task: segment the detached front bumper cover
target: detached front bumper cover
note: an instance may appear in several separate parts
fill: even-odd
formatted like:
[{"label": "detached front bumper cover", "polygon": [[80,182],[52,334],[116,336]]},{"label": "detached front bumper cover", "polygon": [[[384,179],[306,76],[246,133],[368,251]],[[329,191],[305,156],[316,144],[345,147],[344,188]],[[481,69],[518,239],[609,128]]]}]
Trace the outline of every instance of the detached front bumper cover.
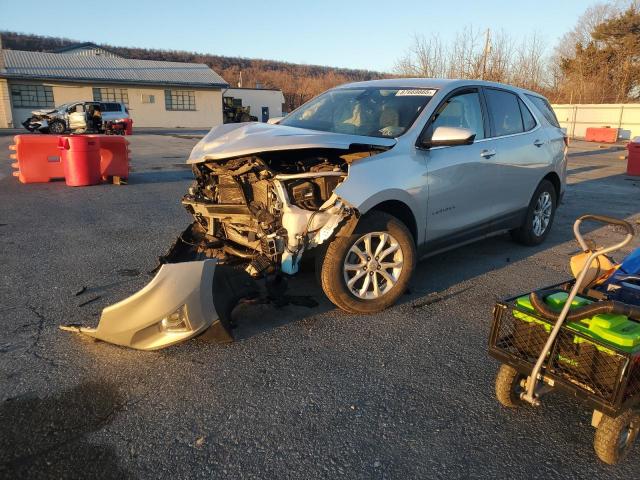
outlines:
[{"label": "detached front bumper cover", "polygon": [[160,269],[152,281],[134,295],[104,309],[97,328],[73,326],[60,326],[63,330],[79,332],[103,341],[142,350],[156,350],[184,341],[195,336],[213,326],[218,337],[228,337],[226,341],[232,341],[232,336],[219,317],[213,302],[213,286],[216,260],[207,260],[162,265]]}]

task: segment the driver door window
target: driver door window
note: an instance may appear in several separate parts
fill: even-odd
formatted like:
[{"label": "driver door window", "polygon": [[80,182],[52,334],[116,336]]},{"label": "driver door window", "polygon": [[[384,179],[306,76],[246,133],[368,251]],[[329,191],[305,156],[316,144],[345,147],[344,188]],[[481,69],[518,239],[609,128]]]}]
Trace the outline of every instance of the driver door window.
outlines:
[{"label": "driver door window", "polygon": [[475,140],[479,140],[485,138],[484,131],[484,125],[479,93],[477,92],[467,92],[449,98],[432,123],[431,127],[431,131],[440,126],[465,128],[473,131],[476,135]]}]

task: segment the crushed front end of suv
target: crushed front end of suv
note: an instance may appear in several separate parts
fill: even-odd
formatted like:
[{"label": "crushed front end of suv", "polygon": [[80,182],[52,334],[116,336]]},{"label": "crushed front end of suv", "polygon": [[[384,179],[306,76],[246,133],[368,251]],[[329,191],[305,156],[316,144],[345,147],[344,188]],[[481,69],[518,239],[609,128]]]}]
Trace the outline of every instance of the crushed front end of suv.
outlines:
[{"label": "crushed front end of suv", "polygon": [[66,106],[64,105],[56,109],[44,110],[35,110],[31,112],[31,117],[27,118],[22,124],[28,131],[32,132],[49,133],[49,123],[57,121],[62,122],[66,125],[66,111],[62,109]]}]

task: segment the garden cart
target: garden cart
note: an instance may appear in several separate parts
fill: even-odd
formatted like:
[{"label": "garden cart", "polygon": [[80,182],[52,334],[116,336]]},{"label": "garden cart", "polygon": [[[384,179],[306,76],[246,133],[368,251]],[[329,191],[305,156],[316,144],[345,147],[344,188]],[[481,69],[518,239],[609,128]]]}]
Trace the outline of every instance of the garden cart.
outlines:
[{"label": "garden cart", "polygon": [[[616,464],[630,452],[640,428],[640,248],[619,265],[606,255],[627,245],[634,236],[633,228],[628,222],[604,216],[586,215],[576,219],[574,233],[582,252],[572,258],[571,266],[576,279],[498,302],[494,308],[494,319],[489,340],[489,354],[502,363],[496,379],[496,395],[499,402],[508,408],[529,404],[539,406],[543,395],[553,390],[563,391],[582,400],[593,409],[592,424],[596,429],[594,448],[600,459],[609,464]],[[599,248],[585,240],[579,230],[583,221],[594,221],[616,226],[625,230],[625,238],[614,245]]]}]

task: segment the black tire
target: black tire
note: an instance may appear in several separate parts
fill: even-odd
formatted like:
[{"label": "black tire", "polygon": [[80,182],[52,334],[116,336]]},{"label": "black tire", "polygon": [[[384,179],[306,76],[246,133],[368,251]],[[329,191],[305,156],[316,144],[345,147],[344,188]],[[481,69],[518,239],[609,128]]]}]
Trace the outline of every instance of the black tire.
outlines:
[{"label": "black tire", "polygon": [[[533,246],[541,244],[546,238],[552,227],[557,205],[557,193],[552,183],[547,180],[542,180],[533,195],[527,210],[525,220],[522,226],[511,231],[512,238],[523,245]],[[544,195],[547,195],[551,203],[551,210],[548,222],[541,234],[537,233],[535,228],[534,221],[537,212],[538,202],[542,199]]]},{"label": "black tire", "polygon": [[628,410],[615,418],[604,415],[596,431],[594,442],[594,448],[597,455],[603,462],[612,465],[616,464],[625,458],[632,448],[640,430],[640,415],[636,412],[632,410]]},{"label": "black tire", "polygon": [[520,373],[509,365],[503,364],[500,368],[496,377],[495,386],[495,391],[496,397],[500,404],[508,408],[514,408],[522,406],[527,403],[520,398],[520,394],[525,391],[522,385],[522,381],[526,380],[527,376]]},{"label": "black tire", "polygon": [[59,135],[64,133],[66,129],[65,123],[59,120],[54,120],[49,123],[49,133]]},{"label": "black tire", "polygon": [[[332,240],[325,249],[318,250],[316,267],[322,289],[332,303],[343,310],[352,313],[373,313],[381,311],[393,305],[406,290],[416,264],[416,249],[414,240],[408,229],[401,221],[389,214],[377,211],[372,211],[361,218],[353,234],[347,237],[338,237]],[[396,250],[379,259],[380,265],[378,265],[378,257],[372,258],[367,262],[363,258],[362,271],[358,269],[350,280],[360,274],[352,289],[347,286],[345,263],[348,259],[357,258],[351,251],[352,247],[360,242],[368,234],[372,234],[372,252],[379,243],[383,243],[384,252],[386,243],[381,242],[378,233],[382,236],[388,235],[388,245],[397,246]],[[399,272],[390,275],[386,268],[380,268],[382,263],[401,265]],[[379,295],[371,298],[360,298],[357,291],[364,291],[364,295]],[[388,279],[395,280],[395,285]]]}]

